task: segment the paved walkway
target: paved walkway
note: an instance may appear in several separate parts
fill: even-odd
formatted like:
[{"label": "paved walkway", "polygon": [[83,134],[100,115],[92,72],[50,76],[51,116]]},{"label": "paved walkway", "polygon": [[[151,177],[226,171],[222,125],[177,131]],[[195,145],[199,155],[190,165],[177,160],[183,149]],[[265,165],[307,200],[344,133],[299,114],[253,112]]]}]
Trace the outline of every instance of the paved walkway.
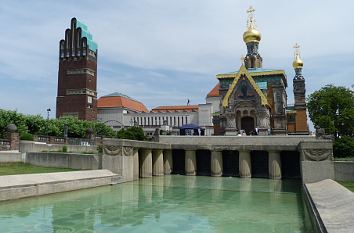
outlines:
[{"label": "paved walkway", "polygon": [[350,191],[341,185],[334,181],[329,179],[327,179],[319,182],[306,184],[307,189],[315,205],[324,225],[329,233],[333,232],[340,233],[347,233],[354,232],[354,193]]},{"label": "paved walkway", "polygon": [[18,175],[0,176],[0,201],[5,200],[16,199],[25,197],[43,195],[52,193],[69,191],[100,186],[119,183],[123,181],[121,177],[114,173],[108,170],[89,170],[87,171],[59,172],[53,173],[28,174]]}]

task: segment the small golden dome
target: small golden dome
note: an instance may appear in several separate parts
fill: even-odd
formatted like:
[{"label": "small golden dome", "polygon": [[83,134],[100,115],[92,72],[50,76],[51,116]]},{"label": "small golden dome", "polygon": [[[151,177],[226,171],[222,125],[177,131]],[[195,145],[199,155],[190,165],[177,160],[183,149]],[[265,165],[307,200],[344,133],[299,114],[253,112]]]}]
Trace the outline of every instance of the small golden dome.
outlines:
[{"label": "small golden dome", "polygon": [[299,58],[301,57],[297,57],[293,62],[293,66],[295,69],[298,68],[302,68],[303,66],[303,61]]},{"label": "small golden dome", "polygon": [[303,66],[303,62],[300,57],[300,45],[296,43],[294,46],[295,50],[294,56],[293,67],[294,69],[298,68],[302,68]]},{"label": "small golden dome", "polygon": [[261,39],[261,33],[255,29],[251,27],[249,27],[247,31],[243,33],[243,39],[245,43],[254,42],[259,42]]}]

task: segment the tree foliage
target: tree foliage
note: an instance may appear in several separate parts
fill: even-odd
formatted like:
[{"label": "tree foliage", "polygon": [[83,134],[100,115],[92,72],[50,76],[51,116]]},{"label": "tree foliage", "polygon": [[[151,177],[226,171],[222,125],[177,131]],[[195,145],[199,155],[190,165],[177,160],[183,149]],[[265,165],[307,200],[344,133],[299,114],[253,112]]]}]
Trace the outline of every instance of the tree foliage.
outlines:
[{"label": "tree foliage", "polygon": [[46,135],[60,137],[64,137],[64,130],[65,124],[68,128],[68,137],[83,138],[87,137],[87,133],[89,128],[93,130],[94,135],[98,136],[109,137],[115,137],[116,135],[115,131],[111,128],[100,122],[96,121],[85,121],[70,117],[66,118],[54,119],[47,120],[42,117],[38,115],[26,115],[12,111],[4,110],[0,109],[0,138],[5,138],[6,136],[7,126],[12,123],[16,125],[21,138],[29,140],[30,136],[28,135]]},{"label": "tree foliage", "polygon": [[135,140],[139,140],[141,141],[146,140],[146,138],[144,134],[143,129],[140,127],[132,126],[134,127],[130,127],[126,129],[124,129],[124,128],[119,131],[118,130],[117,136],[118,138],[125,139]]},{"label": "tree foliage", "polygon": [[343,87],[338,87],[331,85],[327,85],[309,96],[307,104],[310,118],[316,128],[324,128],[326,133],[335,136],[334,149],[334,156],[338,157],[353,156],[354,154],[354,92],[347,88]]},{"label": "tree foliage", "polygon": [[316,127],[323,128],[327,131],[325,132],[331,134],[337,138],[341,136],[354,136],[354,95],[353,91],[344,87],[338,87],[331,85],[327,85],[309,96],[307,104],[310,118]]}]

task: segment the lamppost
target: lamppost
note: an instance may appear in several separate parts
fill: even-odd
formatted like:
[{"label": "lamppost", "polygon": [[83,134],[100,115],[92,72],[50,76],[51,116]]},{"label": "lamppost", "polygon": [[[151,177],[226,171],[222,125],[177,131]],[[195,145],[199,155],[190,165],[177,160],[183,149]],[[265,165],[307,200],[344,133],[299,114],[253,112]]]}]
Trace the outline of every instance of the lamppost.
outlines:
[{"label": "lamppost", "polygon": [[47,120],[49,120],[49,118],[51,110],[49,107],[46,111],[47,111]]},{"label": "lamppost", "polygon": [[[47,108],[46,112],[47,110],[47,128],[46,126],[47,130],[46,128],[47,136],[49,136],[49,131],[48,133],[49,129],[49,118],[51,110],[50,108]],[[48,140],[49,142],[49,137]]]}]

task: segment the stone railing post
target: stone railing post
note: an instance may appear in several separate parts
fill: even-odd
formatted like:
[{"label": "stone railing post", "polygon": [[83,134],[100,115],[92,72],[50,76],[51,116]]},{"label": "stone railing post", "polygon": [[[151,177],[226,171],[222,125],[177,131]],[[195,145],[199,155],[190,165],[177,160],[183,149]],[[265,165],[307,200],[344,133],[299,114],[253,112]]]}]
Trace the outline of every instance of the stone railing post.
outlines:
[{"label": "stone railing post", "polygon": [[164,174],[163,157],[163,151],[160,149],[154,149],[153,152],[152,156],[153,174],[155,176],[163,176]]},{"label": "stone railing post", "polygon": [[240,177],[243,178],[250,178],[252,173],[251,172],[251,158],[250,151],[245,151],[245,150],[243,151],[239,151],[239,167]]},{"label": "stone railing post", "polygon": [[194,150],[186,150],[185,153],[185,173],[186,175],[195,176],[196,174],[197,167],[196,164],[196,151]]},{"label": "stone railing post", "polygon": [[280,151],[268,151],[268,160],[269,174],[269,178],[274,179],[281,179],[281,164],[280,155]]},{"label": "stone railing post", "polygon": [[164,168],[164,174],[167,175],[171,174],[173,167],[173,161],[172,154],[172,150],[164,150],[163,152]]},{"label": "stone railing post", "polygon": [[19,150],[19,142],[20,140],[18,131],[17,133],[17,128],[15,124],[9,124],[7,127],[8,135],[8,139],[10,143],[10,150]]},{"label": "stone railing post", "polygon": [[213,150],[211,153],[211,176],[222,176],[223,170],[223,164],[222,155],[222,151]]},{"label": "stone railing post", "polygon": [[141,152],[139,156],[140,172],[140,177],[144,178],[151,177],[152,177],[152,154],[151,149],[141,149],[140,152]]}]

